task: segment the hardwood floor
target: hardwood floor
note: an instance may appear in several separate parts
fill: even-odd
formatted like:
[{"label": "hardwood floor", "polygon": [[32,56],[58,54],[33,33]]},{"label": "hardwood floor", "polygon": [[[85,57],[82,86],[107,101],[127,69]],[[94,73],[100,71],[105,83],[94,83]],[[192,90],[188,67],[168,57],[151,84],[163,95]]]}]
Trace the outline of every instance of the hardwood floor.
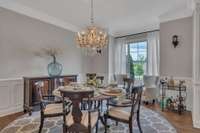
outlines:
[{"label": "hardwood floor", "polygon": [[14,114],[3,117],[0,117],[0,131],[5,127],[11,122],[13,121],[18,117],[24,114],[23,112],[19,112],[19,113]]},{"label": "hardwood floor", "polygon": [[[146,107],[151,109],[155,111],[160,113],[162,115],[176,128],[178,133],[200,133],[200,129],[196,129],[192,127],[192,119],[191,112],[185,112],[184,114],[180,115],[176,114],[178,113],[166,111],[164,112],[161,111],[158,105],[145,105]],[[18,117],[24,114],[22,113],[24,112],[19,112],[21,113],[18,113],[11,115],[3,117],[0,117],[0,130],[7,126],[7,125]]]},{"label": "hardwood floor", "polygon": [[159,105],[154,104],[156,105],[144,105],[147,107],[159,113],[167,119],[176,129],[178,133],[200,133],[200,129],[197,129],[193,128],[192,123],[192,117],[191,112],[185,112],[181,115],[179,115],[179,114],[175,112],[165,111],[162,112],[159,106]]}]

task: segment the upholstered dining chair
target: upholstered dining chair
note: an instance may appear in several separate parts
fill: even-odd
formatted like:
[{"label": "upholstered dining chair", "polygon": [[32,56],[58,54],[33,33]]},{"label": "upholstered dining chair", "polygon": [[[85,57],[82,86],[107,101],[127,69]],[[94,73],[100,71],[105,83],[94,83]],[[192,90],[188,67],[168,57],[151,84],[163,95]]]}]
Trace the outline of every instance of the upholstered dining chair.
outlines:
[{"label": "upholstered dining chair", "polygon": [[[73,127],[73,132],[70,131],[69,133],[92,133],[93,130],[96,126],[96,133],[98,132],[98,123],[100,116],[100,102],[97,100],[92,99],[93,96],[91,95],[90,94],[87,98],[81,99],[82,101],[85,100],[84,104],[84,108],[79,112],[76,111],[77,115],[80,113],[82,114],[81,120],[79,124],[75,125],[76,126],[75,130]],[[63,133],[68,133],[68,128],[69,128],[74,124],[74,120],[72,114],[72,109],[68,115],[65,108],[67,104],[63,103],[63,108],[65,113],[63,115],[64,124],[63,125]],[[61,94],[63,98],[63,102],[65,98],[64,94]],[[65,115],[66,113],[67,115]]]},{"label": "upholstered dining chair", "polygon": [[124,83],[124,79],[128,77],[127,74],[115,74],[114,77],[115,82],[116,81],[119,86],[123,86]]},{"label": "upholstered dining chair", "polygon": [[100,85],[103,85],[104,77],[105,76],[97,76],[96,78]]},{"label": "upholstered dining chair", "polygon": [[[36,88],[37,90],[40,103],[40,107],[41,111],[40,110],[41,117],[39,129],[39,133],[41,133],[43,127],[44,119],[50,117],[54,117],[63,116],[63,112],[62,101],[60,100],[56,101],[51,99],[54,99],[54,96],[52,95],[43,95],[43,89],[42,91],[43,86],[42,82],[37,82],[36,84]],[[65,102],[66,106],[69,106],[70,104],[69,102]],[[70,113],[66,111],[65,111],[64,113]]]},{"label": "upholstered dining chair", "polygon": [[152,101],[154,103],[157,98],[158,98],[159,94],[159,77],[157,76],[144,75],[143,77],[144,83],[144,91],[143,98],[142,100],[146,102]]},{"label": "upholstered dining chair", "polygon": [[[141,128],[139,116],[140,114],[140,109],[141,99],[143,88],[141,87],[133,87],[132,90],[132,92],[130,104],[121,104],[109,102],[107,104],[107,111],[104,115],[105,121],[105,133],[107,132],[107,127],[108,129],[107,123],[107,119],[109,119],[113,120],[117,122],[121,122],[126,123],[129,125],[129,129],[130,133],[133,133],[133,121],[136,119],[139,129],[140,133],[142,133],[142,129]],[[131,109],[130,111],[126,111],[129,109]],[[128,109],[125,109],[126,108]]]}]

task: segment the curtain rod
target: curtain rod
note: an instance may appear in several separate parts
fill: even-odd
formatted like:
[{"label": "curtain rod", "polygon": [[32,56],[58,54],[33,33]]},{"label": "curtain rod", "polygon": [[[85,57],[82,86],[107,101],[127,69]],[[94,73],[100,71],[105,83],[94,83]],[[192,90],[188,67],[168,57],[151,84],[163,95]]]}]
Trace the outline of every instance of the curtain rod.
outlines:
[{"label": "curtain rod", "polygon": [[132,36],[136,35],[143,34],[151,32],[159,31],[161,30],[157,29],[155,30],[147,31],[139,33],[131,34],[126,35],[122,36],[114,37],[116,38],[120,38]]}]

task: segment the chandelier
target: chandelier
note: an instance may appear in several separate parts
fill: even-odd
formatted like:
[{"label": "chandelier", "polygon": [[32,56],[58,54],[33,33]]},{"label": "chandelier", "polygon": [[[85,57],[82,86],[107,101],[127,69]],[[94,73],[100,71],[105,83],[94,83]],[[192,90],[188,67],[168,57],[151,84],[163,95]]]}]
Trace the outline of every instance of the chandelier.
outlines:
[{"label": "chandelier", "polygon": [[87,28],[82,31],[78,32],[76,38],[77,44],[82,48],[86,48],[88,50],[96,51],[97,53],[101,53],[101,49],[105,47],[108,43],[108,36],[106,32],[102,29],[94,25],[94,13],[93,4],[93,0],[91,0],[91,25],[87,27]]}]

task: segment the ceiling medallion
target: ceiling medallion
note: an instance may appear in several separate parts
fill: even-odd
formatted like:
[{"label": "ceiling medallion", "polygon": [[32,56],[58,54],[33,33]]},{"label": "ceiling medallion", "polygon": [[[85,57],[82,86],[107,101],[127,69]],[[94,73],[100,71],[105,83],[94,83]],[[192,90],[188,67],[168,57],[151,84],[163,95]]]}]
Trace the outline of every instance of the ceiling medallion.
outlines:
[{"label": "ceiling medallion", "polygon": [[76,40],[78,45],[82,48],[86,49],[86,51],[91,53],[91,51],[94,55],[94,53],[101,54],[101,49],[105,47],[108,43],[108,35],[103,29],[98,27],[94,25],[94,15],[93,4],[93,0],[91,0],[91,25],[89,26],[84,30],[77,33]]}]

